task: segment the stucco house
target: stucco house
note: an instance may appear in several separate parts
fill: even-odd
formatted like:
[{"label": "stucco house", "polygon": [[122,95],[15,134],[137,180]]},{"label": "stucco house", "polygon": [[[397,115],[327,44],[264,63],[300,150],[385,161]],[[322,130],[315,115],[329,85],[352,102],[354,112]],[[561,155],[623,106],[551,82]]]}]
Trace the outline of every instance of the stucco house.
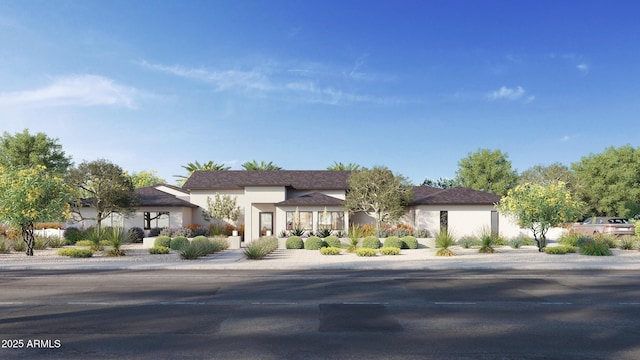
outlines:
[{"label": "stucco house", "polygon": [[[374,219],[366,214],[350,214],[344,208],[350,171],[305,170],[295,171],[284,170],[264,171],[231,170],[227,171],[195,171],[181,188],[162,184],[135,190],[140,200],[140,205],[133,216],[112,220],[127,227],[137,226],[146,229],[161,227],[177,228],[191,224],[208,225],[202,214],[202,210],[207,208],[207,198],[214,198],[216,194],[234,196],[241,211],[236,226],[244,225],[244,240],[249,241],[268,234],[278,236],[282,231],[291,230],[294,224],[305,230],[317,232],[320,228],[346,232],[350,224],[375,223]],[[521,229],[496,211],[494,204],[500,200],[500,196],[466,188],[441,189],[425,186],[414,186],[414,198],[401,222],[417,229],[425,229],[433,233],[439,231],[442,226],[447,226],[457,236],[474,235],[486,228],[507,237],[520,235]]]}]

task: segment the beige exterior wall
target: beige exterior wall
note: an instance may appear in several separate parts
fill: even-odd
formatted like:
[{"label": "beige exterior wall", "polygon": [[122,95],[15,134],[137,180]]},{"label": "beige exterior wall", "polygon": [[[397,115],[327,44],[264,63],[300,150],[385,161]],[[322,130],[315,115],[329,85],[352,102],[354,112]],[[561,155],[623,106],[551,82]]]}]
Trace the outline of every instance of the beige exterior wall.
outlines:
[{"label": "beige exterior wall", "polygon": [[279,186],[255,186],[251,187],[246,187],[244,191],[243,203],[238,205],[245,209],[244,223],[245,225],[245,242],[260,238],[260,231],[259,216],[260,212],[272,212],[274,217],[273,219],[274,225],[273,235],[277,235],[277,229],[276,224],[278,220],[277,218],[274,204],[285,200],[286,192],[285,187]]},{"label": "beige exterior wall", "polygon": [[[449,228],[453,233],[457,237],[478,235],[484,228],[491,229],[491,212],[496,209],[491,205],[432,205],[428,206],[416,206],[405,216],[410,218],[408,223],[417,229],[427,229],[432,234],[437,233],[440,229],[440,211],[448,211],[448,222]],[[498,218],[499,234],[507,238],[519,236],[521,232],[518,226],[508,219],[499,214]]]}]

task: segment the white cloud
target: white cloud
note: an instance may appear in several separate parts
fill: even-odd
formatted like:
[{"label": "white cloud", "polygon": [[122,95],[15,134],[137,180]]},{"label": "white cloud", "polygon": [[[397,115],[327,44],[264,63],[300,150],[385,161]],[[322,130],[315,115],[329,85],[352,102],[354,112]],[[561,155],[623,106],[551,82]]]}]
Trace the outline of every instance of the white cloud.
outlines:
[{"label": "white cloud", "polygon": [[137,92],[135,89],[123,86],[108,78],[96,75],[86,75],[76,75],[58,78],[53,81],[50,85],[43,87],[31,90],[0,93],[0,105],[25,105],[48,106],[92,106],[107,105],[122,106],[130,108],[135,108],[134,96]]},{"label": "white cloud", "polygon": [[[272,66],[266,70],[262,68],[255,68],[249,71],[235,70],[209,70],[194,68],[189,68],[179,65],[169,66],[150,63],[146,61],[139,61],[138,64],[148,69],[192,80],[199,81],[214,87],[215,91],[242,91],[254,95],[275,97],[279,100],[336,105],[351,103],[372,103],[377,104],[401,102],[396,99],[385,98],[346,92],[338,87],[331,85],[333,78],[331,71],[320,71],[313,67],[284,67]],[[347,75],[353,79],[363,75],[359,73],[353,72]],[[359,67],[357,62],[354,71]]]},{"label": "white cloud", "polygon": [[587,73],[589,70],[589,66],[585,63],[581,63],[577,65],[577,69],[584,73]]},{"label": "white cloud", "polygon": [[[518,86],[515,88],[509,88],[503,85],[501,88],[495,91],[490,92],[487,96],[489,101],[504,100],[514,101],[523,98],[526,92],[526,90],[520,86]],[[536,98],[533,96],[529,96],[524,99],[527,103],[532,101]]]},{"label": "white cloud", "polygon": [[211,71],[203,69],[196,69],[183,67],[178,65],[168,66],[157,64],[152,64],[142,60],[139,64],[148,69],[165,73],[210,84],[218,91],[223,91],[231,89],[250,90],[268,90],[273,87],[270,83],[266,75],[255,69],[250,71],[228,70],[218,71]]}]

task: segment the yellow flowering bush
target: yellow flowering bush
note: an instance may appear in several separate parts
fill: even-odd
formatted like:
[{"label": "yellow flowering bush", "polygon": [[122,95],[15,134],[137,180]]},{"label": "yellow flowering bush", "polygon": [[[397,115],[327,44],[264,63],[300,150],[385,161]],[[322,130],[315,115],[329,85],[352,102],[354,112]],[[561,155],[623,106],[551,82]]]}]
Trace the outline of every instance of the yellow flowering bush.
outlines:
[{"label": "yellow flowering bush", "polygon": [[497,205],[498,210],[504,215],[517,221],[520,226],[531,230],[540,252],[546,245],[546,234],[549,228],[565,222],[575,221],[580,216],[583,205],[573,198],[563,182],[559,181],[555,184],[543,185],[532,183],[521,184],[510,190]]}]

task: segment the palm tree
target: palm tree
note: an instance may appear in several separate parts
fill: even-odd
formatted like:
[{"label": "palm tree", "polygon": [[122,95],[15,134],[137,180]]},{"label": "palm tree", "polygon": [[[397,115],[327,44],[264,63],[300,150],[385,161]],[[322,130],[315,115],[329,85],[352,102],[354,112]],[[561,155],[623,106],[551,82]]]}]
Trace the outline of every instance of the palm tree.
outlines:
[{"label": "palm tree", "polygon": [[327,170],[337,171],[346,170],[355,171],[360,169],[360,165],[353,163],[343,164],[342,162],[338,162],[334,161],[334,164],[328,167],[327,166]]},{"label": "palm tree", "polygon": [[173,175],[178,178],[178,183],[184,183],[190,176],[194,172],[200,170],[227,171],[231,168],[222,164],[218,164],[211,160],[207,162],[202,164],[197,161],[190,163],[181,167],[188,171],[188,175]]},{"label": "palm tree", "polygon": [[283,170],[282,168],[274,164],[271,161],[267,163],[265,161],[261,161],[259,164],[256,160],[251,160],[253,161],[243,163],[241,166],[246,170]]}]

